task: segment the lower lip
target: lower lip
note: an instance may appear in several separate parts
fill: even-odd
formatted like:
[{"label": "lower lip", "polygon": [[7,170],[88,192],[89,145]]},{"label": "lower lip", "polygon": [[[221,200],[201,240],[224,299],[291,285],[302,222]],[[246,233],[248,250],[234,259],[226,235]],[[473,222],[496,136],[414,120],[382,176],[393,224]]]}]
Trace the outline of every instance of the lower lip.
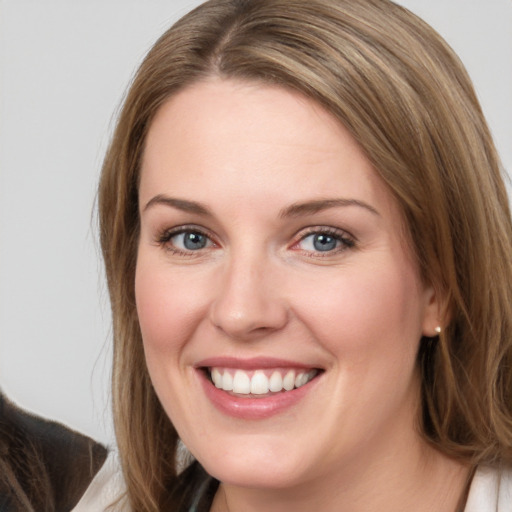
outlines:
[{"label": "lower lip", "polygon": [[281,413],[294,406],[306,396],[315,385],[319,378],[318,376],[303,386],[290,391],[282,392],[265,397],[255,398],[250,397],[244,398],[232,395],[216,387],[206,376],[203,371],[197,370],[205,393],[216,408],[223,413],[230,416],[243,419],[252,420],[264,419]]}]

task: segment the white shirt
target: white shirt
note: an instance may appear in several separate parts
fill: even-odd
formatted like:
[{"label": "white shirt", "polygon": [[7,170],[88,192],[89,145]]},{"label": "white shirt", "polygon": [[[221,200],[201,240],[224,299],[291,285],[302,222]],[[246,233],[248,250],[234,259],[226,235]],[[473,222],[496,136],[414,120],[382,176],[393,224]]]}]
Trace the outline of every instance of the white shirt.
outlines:
[{"label": "white shirt", "polygon": [[512,469],[508,469],[500,471],[494,468],[486,467],[479,467],[474,475],[464,512],[512,512]]},{"label": "white shirt", "polygon": [[[476,471],[472,481],[464,512],[512,512],[512,469],[500,471],[494,468],[486,467],[480,467]],[[111,452],[106,461],[77,505],[72,512],[103,512],[125,492],[125,488],[116,451]],[[113,512],[131,512],[131,508],[125,502],[121,502],[113,509]]]},{"label": "white shirt", "polygon": [[[126,490],[122,475],[118,458],[117,452],[111,451],[102,467],[98,472],[79,502],[71,512],[103,512],[112,504],[123,495]],[[130,512],[131,509],[124,500],[111,509],[114,512]]]}]

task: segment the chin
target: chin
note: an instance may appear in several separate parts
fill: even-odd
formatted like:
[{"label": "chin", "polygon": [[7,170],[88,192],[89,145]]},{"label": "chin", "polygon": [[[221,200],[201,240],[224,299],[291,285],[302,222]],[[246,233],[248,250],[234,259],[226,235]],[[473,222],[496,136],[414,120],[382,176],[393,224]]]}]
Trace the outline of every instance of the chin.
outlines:
[{"label": "chin", "polygon": [[261,465],[257,466],[253,463],[247,463],[240,462],[233,464],[228,463],[219,468],[219,464],[215,464],[214,467],[205,467],[208,473],[218,480],[228,485],[246,488],[251,488],[281,490],[294,487],[302,481],[301,475],[297,474],[296,469],[277,467],[270,465]]},{"label": "chin", "polygon": [[199,461],[207,472],[219,481],[232,486],[251,488],[284,489],[293,487],[301,483],[305,478],[305,471],[306,465],[303,457],[292,456],[289,450],[283,455],[282,450],[278,450],[260,446],[251,450],[236,449],[234,443],[219,454],[213,454],[209,457],[202,457]]}]

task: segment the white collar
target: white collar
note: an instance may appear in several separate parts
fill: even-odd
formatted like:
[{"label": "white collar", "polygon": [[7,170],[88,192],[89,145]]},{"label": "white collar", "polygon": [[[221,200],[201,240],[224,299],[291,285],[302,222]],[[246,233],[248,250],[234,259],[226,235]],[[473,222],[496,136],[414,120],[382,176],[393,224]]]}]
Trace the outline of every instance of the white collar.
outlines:
[{"label": "white collar", "polygon": [[512,468],[501,469],[479,466],[473,478],[464,512],[512,512]]},{"label": "white collar", "polygon": [[[105,462],[72,512],[81,512],[102,511],[107,510],[110,505],[124,495],[126,489],[121,472],[117,453],[111,450]],[[130,508],[123,498],[118,505],[110,510],[117,512],[129,512]]]}]

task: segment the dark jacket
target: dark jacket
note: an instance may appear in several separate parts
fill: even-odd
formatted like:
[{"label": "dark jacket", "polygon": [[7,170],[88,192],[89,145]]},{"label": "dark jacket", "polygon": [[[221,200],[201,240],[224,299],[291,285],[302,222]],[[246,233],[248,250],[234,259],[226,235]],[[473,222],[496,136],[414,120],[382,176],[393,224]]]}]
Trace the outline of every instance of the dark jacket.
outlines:
[{"label": "dark jacket", "polygon": [[10,402],[0,392],[0,512],[68,512],[74,507],[105,460],[107,451],[102,445],[55,422],[42,419],[23,411]]}]

